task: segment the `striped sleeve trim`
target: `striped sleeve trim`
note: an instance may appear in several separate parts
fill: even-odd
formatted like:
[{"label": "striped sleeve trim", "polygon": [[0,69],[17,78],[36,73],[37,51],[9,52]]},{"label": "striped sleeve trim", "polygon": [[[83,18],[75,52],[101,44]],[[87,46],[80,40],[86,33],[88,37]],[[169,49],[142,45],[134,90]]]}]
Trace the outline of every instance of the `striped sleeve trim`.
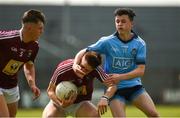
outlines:
[{"label": "striped sleeve trim", "polygon": [[0,40],[5,39],[11,39],[9,38],[19,37],[20,35],[18,33],[17,35],[7,36],[0,36]]},{"label": "striped sleeve trim", "polygon": [[20,36],[20,32],[17,30],[13,30],[15,31],[0,31],[0,39],[6,39],[10,38],[19,37]]},{"label": "striped sleeve trim", "polygon": [[51,77],[51,82],[54,83],[57,81],[58,76],[72,69],[72,63],[66,63],[68,64],[61,65],[56,69],[54,73],[52,79]]},{"label": "striped sleeve trim", "polygon": [[101,80],[103,81],[107,79],[108,77],[108,76],[101,67],[97,67],[96,70],[97,71],[99,75]]}]

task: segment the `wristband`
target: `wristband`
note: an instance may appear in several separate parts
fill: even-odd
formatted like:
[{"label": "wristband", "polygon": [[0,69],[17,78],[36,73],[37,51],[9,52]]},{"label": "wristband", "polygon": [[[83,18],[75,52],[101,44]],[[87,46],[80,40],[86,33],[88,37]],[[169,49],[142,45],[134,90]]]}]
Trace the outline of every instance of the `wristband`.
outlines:
[{"label": "wristband", "polygon": [[108,96],[103,95],[101,98],[106,99],[109,104],[109,100]]}]

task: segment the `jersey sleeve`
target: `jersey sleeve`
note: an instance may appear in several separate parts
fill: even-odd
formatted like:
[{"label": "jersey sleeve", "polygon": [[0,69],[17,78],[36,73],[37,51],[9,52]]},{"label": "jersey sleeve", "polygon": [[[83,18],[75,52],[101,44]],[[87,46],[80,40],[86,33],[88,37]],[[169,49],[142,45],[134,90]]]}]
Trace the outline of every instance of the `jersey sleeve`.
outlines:
[{"label": "jersey sleeve", "polygon": [[105,41],[103,37],[101,38],[95,43],[87,47],[87,51],[94,51],[101,54],[105,54],[105,49],[106,45],[105,47]]},{"label": "jersey sleeve", "polygon": [[[63,74],[67,72],[69,72],[69,70],[72,70],[72,65],[73,63],[71,59],[64,61],[60,63],[59,63],[54,72],[51,78],[50,82],[56,85],[60,82],[58,81],[63,81],[61,79]],[[71,76],[70,74],[69,76]]]},{"label": "jersey sleeve", "polygon": [[52,84],[56,84],[56,83],[58,76],[59,71],[60,73],[60,68],[57,67],[54,72],[52,76],[50,81]]},{"label": "jersey sleeve", "polygon": [[147,44],[143,43],[138,50],[136,58],[136,63],[137,65],[141,64],[145,64],[146,62],[146,45]]},{"label": "jersey sleeve", "polygon": [[98,66],[100,67],[97,67],[95,71],[96,71],[95,77],[102,82],[104,82],[104,79],[105,81],[108,77],[108,75],[106,74],[102,68],[103,67]]}]

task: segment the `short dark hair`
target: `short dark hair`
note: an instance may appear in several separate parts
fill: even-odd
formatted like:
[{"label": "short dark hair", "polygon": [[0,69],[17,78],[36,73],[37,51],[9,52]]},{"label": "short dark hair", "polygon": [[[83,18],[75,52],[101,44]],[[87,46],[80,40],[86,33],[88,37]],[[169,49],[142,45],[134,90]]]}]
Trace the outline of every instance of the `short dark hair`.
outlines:
[{"label": "short dark hair", "polygon": [[102,60],[102,59],[101,55],[93,51],[88,51],[84,54],[86,61],[87,59],[87,63],[94,69],[98,67],[100,64],[101,66]]},{"label": "short dark hair", "polygon": [[22,20],[23,25],[25,23],[31,22],[32,23],[38,23],[40,20],[44,25],[45,23],[45,15],[41,12],[38,10],[31,9],[31,10],[26,11],[23,15],[21,20]]},{"label": "short dark hair", "polygon": [[135,13],[132,9],[128,8],[117,8],[114,12],[114,16],[128,15],[129,19],[132,21],[133,21],[135,16],[137,15]]}]

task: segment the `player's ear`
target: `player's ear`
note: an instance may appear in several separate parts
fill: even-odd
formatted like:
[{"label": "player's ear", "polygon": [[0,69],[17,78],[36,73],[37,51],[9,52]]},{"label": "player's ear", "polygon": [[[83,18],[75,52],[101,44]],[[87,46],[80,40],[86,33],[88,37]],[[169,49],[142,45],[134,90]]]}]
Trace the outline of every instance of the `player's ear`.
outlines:
[{"label": "player's ear", "polygon": [[29,23],[25,23],[24,26],[25,29],[29,31],[30,29],[31,31],[32,25]]}]

